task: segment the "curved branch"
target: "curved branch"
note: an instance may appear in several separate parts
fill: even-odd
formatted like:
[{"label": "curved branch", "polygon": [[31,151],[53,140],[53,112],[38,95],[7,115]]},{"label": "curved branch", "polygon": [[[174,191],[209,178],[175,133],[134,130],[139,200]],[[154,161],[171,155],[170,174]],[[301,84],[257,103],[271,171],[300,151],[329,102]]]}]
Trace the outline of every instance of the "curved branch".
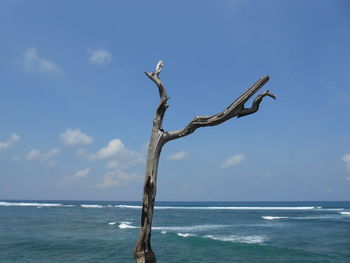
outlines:
[{"label": "curved branch", "polygon": [[259,106],[261,102],[265,96],[268,96],[276,100],[276,96],[272,95],[274,94],[269,93],[269,90],[267,90],[263,93],[258,95],[254,101],[252,105],[252,107],[248,108],[242,108],[242,109],[238,115],[237,118],[243,117],[244,116],[249,115],[258,111],[259,107]]},{"label": "curved branch", "polygon": [[155,70],[152,72],[145,72],[146,75],[157,85],[159,92],[160,97],[160,101],[156,111],[156,114],[153,121],[153,127],[159,130],[162,130],[162,123],[166,109],[168,108],[167,101],[169,98],[161,80],[159,77],[160,72],[164,65],[163,61],[161,59],[157,64]]},{"label": "curved branch", "polygon": [[215,126],[220,124],[234,117],[239,117],[247,115],[256,112],[261,101],[263,97],[268,96],[274,96],[268,92],[268,91],[260,95],[258,95],[253,104],[253,107],[248,109],[244,108],[244,104],[269,80],[269,76],[265,76],[260,79],[238,98],[232,103],[223,111],[214,115],[210,116],[198,116],[193,119],[187,126],[181,129],[174,131],[166,132],[165,136],[165,140],[168,141],[186,136],[192,133],[197,129],[201,127],[211,126]]},{"label": "curved branch", "polygon": [[165,89],[163,85],[161,79],[160,81],[159,75],[161,70],[164,66],[164,64],[162,60],[160,60],[157,64],[155,69],[154,71],[149,73],[147,72],[144,73],[157,85],[157,86],[159,90],[160,97],[161,99],[168,96]]}]

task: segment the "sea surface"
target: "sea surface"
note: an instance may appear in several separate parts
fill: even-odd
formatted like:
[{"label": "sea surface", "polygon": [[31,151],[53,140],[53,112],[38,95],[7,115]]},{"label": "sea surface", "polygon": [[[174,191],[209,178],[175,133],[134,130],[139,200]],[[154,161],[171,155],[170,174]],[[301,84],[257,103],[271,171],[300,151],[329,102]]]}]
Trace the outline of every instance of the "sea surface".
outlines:
[{"label": "sea surface", "polygon": [[[350,202],[158,202],[155,209],[152,236],[152,246],[159,263],[210,263],[227,263],[231,262],[252,263],[312,263],[350,263]],[[49,201],[1,200],[0,205],[0,263],[77,263],[134,262],[132,253],[138,234],[141,208],[138,202],[72,201]]]}]

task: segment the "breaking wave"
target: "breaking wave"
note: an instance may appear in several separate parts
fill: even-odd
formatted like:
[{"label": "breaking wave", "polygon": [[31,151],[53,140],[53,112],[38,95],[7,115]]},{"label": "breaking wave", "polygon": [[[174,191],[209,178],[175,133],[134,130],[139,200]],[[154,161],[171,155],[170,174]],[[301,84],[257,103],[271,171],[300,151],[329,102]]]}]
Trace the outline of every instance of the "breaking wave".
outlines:
[{"label": "breaking wave", "polygon": [[187,233],[177,233],[177,235],[181,237],[185,237],[186,239],[186,237],[197,236],[195,234]]},{"label": "breaking wave", "polygon": [[116,205],[114,206],[118,208],[122,208],[137,209],[142,209],[142,206],[138,206],[126,205]]},{"label": "breaking wave", "polygon": [[268,220],[276,220],[283,219],[287,219],[290,217],[280,216],[262,216],[263,219]]},{"label": "breaking wave", "polygon": [[350,212],[348,211],[344,212],[340,212],[340,214],[345,215],[350,215]]},{"label": "breaking wave", "polygon": [[256,244],[261,244],[263,243],[268,239],[264,236],[254,235],[246,236],[228,235],[230,236],[216,235],[205,235],[204,238],[208,238],[213,240],[217,240],[225,242],[241,243]]},{"label": "breaking wave", "polygon": [[241,236],[237,235],[207,235],[201,236],[191,233],[177,233],[176,232],[177,236],[185,238],[192,237],[196,237],[218,241],[227,242],[237,243],[256,244],[261,244],[267,241],[268,240],[266,236],[256,235]]},{"label": "breaking wave", "polygon": [[[323,209],[322,207],[318,206],[314,206],[292,207],[245,207],[233,206],[227,207],[223,206],[201,207],[196,206],[198,207],[182,206],[155,206],[154,208],[159,210],[163,209],[170,210],[168,209],[187,210],[308,210],[319,209]],[[142,207],[143,206],[123,205],[116,205],[114,206],[120,208],[137,209],[141,209]],[[339,210],[337,209],[324,209],[327,210]]]},{"label": "breaking wave", "polygon": [[129,222],[120,222],[119,226],[117,226],[121,229],[133,229],[138,228],[138,227],[130,225],[133,223]]},{"label": "breaking wave", "polygon": [[[283,219],[294,220],[314,220],[331,219],[338,219],[339,217],[336,213],[335,215],[331,214],[333,215],[327,215],[305,216],[290,217],[284,216],[262,216],[262,219],[269,220],[279,220]],[[350,214],[349,212],[340,212],[341,214],[346,213]]]},{"label": "breaking wave", "polygon": [[162,226],[156,227],[152,227],[152,230],[169,231],[178,232],[176,231],[183,232],[196,232],[209,230],[223,228],[223,227],[227,227],[229,225],[196,225],[194,226],[172,226],[166,227]]},{"label": "breaking wave", "polygon": [[84,208],[103,208],[103,206],[102,205],[88,204],[81,204],[80,206]]},{"label": "breaking wave", "polygon": [[[229,225],[196,225],[192,226],[152,226],[152,230],[160,231],[162,234],[166,234],[168,231],[171,232],[197,232],[211,230],[227,227]],[[121,229],[131,229],[140,228],[137,226],[132,225],[132,222],[127,221],[125,222],[120,222],[119,226],[117,226]],[[115,223],[113,222],[112,222],[108,224]]]},{"label": "breaking wave", "polygon": [[35,202],[31,203],[27,202],[0,202],[0,206],[6,206],[11,207],[9,206],[26,207],[74,207],[74,205],[66,205],[59,203],[39,203]]},{"label": "breaking wave", "polygon": [[[268,207],[262,206],[257,206],[253,207],[247,206],[155,206],[154,209],[159,210],[271,210],[289,210],[302,211],[306,210],[323,211],[341,211],[345,208],[324,208],[320,206],[297,206],[299,207],[287,206],[274,207],[272,206]],[[28,207],[73,207],[78,206],[85,208],[110,208],[112,207],[124,209],[142,209],[142,206],[138,205],[127,205],[123,204],[117,205],[85,204],[73,204],[51,203],[29,202],[7,202],[3,201],[5,202],[0,202],[0,206],[5,206]],[[347,214],[348,212],[343,213]]]}]

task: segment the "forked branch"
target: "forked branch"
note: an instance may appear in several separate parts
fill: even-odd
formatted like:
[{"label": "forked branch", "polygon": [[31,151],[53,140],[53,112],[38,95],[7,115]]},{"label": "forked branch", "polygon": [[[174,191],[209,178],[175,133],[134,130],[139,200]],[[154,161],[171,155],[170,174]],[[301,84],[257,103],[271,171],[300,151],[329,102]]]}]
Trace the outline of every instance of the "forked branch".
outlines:
[{"label": "forked branch", "polygon": [[265,96],[268,96],[276,100],[276,97],[267,90],[263,93],[258,95],[254,101],[252,106],[249,108],[245,108],[243,107],[237,117],[238,118],[254,113],[259,110],[259,106],[261,102]]},{"label": "forked branch", "polygon": [[253,113],[257,111],[262,100],[265,96],[269,96],[275,99],[277,98],[267,90],[263,93],[257,96],[253,103],[252,107],[248,108],[244,108],[244,104],[269,80],[269,76],[265,76],[260,79],[253,85],[244,93],[232,103],[223,111],[219,113],[215,114],[211,116],[198,116],[193,119],[187,126],[181,129],[174,131],[167,132],[165,136],[165,140],[168,141],[183,137],[188,135],[192,133],[197,129],[201,127],[211,126],[215,126],[220,124],[232,118],[237,117],[242,117]]},{"label": "forked branch", "polygon": [[268,76],[263,77],[225,109],[223,112],[210,116],[205,116],[195,117],[185,128],[176,131],[166,132],[162,129],[162,123],[166,110],[168,107],[167,102],[168,98],[167,93],[163,84],[159,77],[160,72],[163,66],[163,62],[159,61],[154,71],[149,73],[144,72],[158,87],[160,99],[153,122],[152,133],[148,149],[147,164],[143,197],[143,203],[141,217],[141,225],[138,240],[135,249],[134,254],[137,263],[156,263],[156,258],[151,247],[151,235],[153,214],[156,192],[158,164],[162,148],[166,142],[191,134],[199,127],[212,126],[218,125],[234,117],[242,117],[253,113],[257,111],[262,100],[265,96],[276,97],[267,91],[257,96],[250,108],[245,108],[244,104],[269,80]]}]

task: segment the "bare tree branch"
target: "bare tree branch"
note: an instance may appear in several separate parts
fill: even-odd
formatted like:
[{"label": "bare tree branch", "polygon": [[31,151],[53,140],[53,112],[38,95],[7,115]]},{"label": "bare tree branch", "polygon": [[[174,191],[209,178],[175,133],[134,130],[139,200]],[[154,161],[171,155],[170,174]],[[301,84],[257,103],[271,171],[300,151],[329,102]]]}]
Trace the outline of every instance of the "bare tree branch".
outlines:
[{"label": "bare tree branch", "polygon": [[267,90],[263,93],[258,95],[254,101],[252,105],[252,107],[248,108],[244,108],[243,106],[242,110],[239,113],[237,117],[238,118],[254,113],[259,110],[259,106],[261,102],[265,96],[268,96],[276,100],[276,98],[273,94],[269,93],[269,90]]},{"label": "bare tree branch", "polygon": [[163,130],[162,127],[162,123],[164,116],[165,112],[169,106],[167,105],[167,101],[169,98],[161,80],[159,77],[160,72],[164,65],[163,61],[161,59],[157,64],[157,65],[154,71],[150,73],[146,72],[145,73],[157,86],[159,91],[160,99],[159,105],[158,105],[157,109],[156,114],[153,121],[154,125],[154,129],[155,128],[159,130]]},{"label": "bare tree branch", "polygon": [[139,237],[136,244],[134,252],[135,259],[137,263],[156,263],[156,257],[151,247],[151,238],[153,214],[157,187],[157,174],[160,155],[163,147],[168,141],[182,137],[191,134],[199,127],[214,126],[224,122],[229,119],[235,117],[242,117],[253,113],[257,111],[262,100],[265,96],[276,97],[267,91],[257,96],[250,108],[245,108],[244,105],[269,79],[268,75],[262,78],[257,81],[257,82],[238,98],[222,112],[211,116],[202,116],[194,118],[185,128],[176,131],[166,132],[162,129],[162,123],[166,110],[168,107],[167,102],[168,98],[167,93],[163,84],[159,77],[160,72],[163,66],[163,62],[159,61],[154,71],[150,73],[144,72],[158,87],[160,99],[153,122],[152,132],[148,149],[146,171],[144,187],[142,212],[141,213],[141,224],[139,233]]},{"label": "bare tree branch", "polygon": [[165,136],[165,140],[168,141],[176,139],[182,137],[186,136],[192,133],[197,129],[201,127],[211,126],[215,126],[220,124],[234,117],[240,117],[248,115],[253,113],[257,111],[262,100],[264,96],[269,96],[275,98],[275,96],[266,91],[262,94],[258,95],[254,102],[252,107],[247,109],[243,105],[269,80],[269,76],[265,76],[260,79],[238,98],[232,103],[223,111],[219,113],[215,114],[211,116],[198,116],[193,119],[187,126],[181,129],[174,131],[166,132]]}]

